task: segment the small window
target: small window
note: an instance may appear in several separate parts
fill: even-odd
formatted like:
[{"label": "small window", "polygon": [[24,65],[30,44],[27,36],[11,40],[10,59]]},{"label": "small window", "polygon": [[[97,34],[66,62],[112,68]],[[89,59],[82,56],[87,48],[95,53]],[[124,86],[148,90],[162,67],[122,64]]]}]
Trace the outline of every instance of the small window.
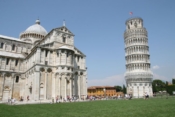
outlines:
[{"label": "small window", "polygon": [[9,58],[7,58],[6,61],[6,65],[10,64],[9,63]]},{"label": "small window", "polygon": [[48,54],[48,50],[46,50],[45,56],[46,58]]},{"label": "small window", "polygon": [[15,82],[18,83],[19,81],[19,76],[16,76],[16,78]]},{"label": "small window", "polygon": [[12,48],[12,50],[15,50],[15,45],[13,43]]},{"label": "small window", "polygon": [[45,65],[48,65],[48,61],[45,61]]},{"label": "small window", "polygon": [[135,21],[134,26],[137,27],[137,23]]},{"label": "small window", "polygon": [[78,59],[78,63],[79,61],[79,55],[77,59]]},{"label": "small window", "polygon": [[0,48],[3,48],[4,44],[5,43],[1,43]]},{"label": "small window", "polygon": [[66,37],[63,37],[63,43],[66,43]]},{"label": "small window", "polygon": [[130,29],[130,26],[128,24],[128,29]]},{"label": "small window", "polygon": [[57,51],[57,57],[59,57],[59,53]]},{"label": "small window", "polygon": [[15,66],[19,65],[18,64],[18,60],[15,61]]},{"label": "small window", "polygon": [[32,87],[30,85],[29,92],[30,90],[30,94],[32,94]]}]

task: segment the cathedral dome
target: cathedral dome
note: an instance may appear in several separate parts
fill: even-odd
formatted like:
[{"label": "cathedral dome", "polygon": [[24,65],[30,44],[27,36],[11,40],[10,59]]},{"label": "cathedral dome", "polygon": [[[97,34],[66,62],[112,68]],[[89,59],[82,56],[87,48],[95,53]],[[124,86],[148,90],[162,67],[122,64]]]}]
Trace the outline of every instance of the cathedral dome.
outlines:
[{"label": "cathedral dome", "polygon": [[40,34],[45,36],[47,33],[47,31],[40,25],[40,21],[38,20],[35,21],[37,22],[33,25],[29,27],[24,31],[26,32],[33,33]]},{"label": "cathedral dome", "polygon": [[29,27],[23,32],[20,34],[20,39],[24,41],[32,42],[33,43],[37,42],[43,38],[47,35],[47,30],[46,32],[45,28],[43,28],[40,24],[40,20],[36,20],[35,24]]}]

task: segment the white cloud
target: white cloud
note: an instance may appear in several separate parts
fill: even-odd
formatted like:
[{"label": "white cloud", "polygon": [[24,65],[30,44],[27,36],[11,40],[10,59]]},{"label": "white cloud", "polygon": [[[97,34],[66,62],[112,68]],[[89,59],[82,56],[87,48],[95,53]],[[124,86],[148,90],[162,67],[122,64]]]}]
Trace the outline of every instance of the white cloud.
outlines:
[{"label": "white cloud", "polygon": [[[127,84],[125,82],[124,75],[114,75],[116,76],[111,76],[106,78],[100,79],[89,79],[88,82],[88,87],[91,86],[115,86],[116,85],[123,86],[123,84]],[[159,75],[154,73],[153,76],[153,80],[158,79],[159,79],[163,81],[167,81],[171,82],[172,79],[170,78],[168,78],[164,76]]]},{"label": "white cloud", "polygon": [[153,70],[161,68],[157,65],[156,65],[151,68],[155,69]]},{"label": "white cloud", "polygon": [[164,76],[159,75],[154,73],[153,76],[153,80],[158,79],[162,80],[163,81],[167,81],[171,82],[171,79]]},{"label": "white cloud", "polygon": [[116,75],[114,76],[109,77],[102,79],[96,79],[88,80],[88,86],[116,86],[114,85],[124,86],[122,85],[126,83],[125,82],[124,75]]}]

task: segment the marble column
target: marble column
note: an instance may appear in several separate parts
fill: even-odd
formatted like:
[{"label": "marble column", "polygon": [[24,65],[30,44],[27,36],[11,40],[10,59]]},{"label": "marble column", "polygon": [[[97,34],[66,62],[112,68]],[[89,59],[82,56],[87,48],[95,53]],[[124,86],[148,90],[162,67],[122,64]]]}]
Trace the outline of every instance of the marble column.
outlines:
[{"label": "marble column", "polygon": [[67,95],[66,91],[68,90],[66,90],[67,84],[67,80],[68,79],[64,78],[65,82],[65,88],[64,86],[65,90],[64,94],[65,92],[64,98],[67,99]]},{"label": "marble column", "polygon": [[59,75],[60,74],[56,73],[55,78],[55,82],[52,82],[56,85],[54,86],[55,88],[54,87],[55,91],[54,89],[55,96],[59,95]]},{"label": "marble column", "polygon": [[52,96],[55,100],[56,95],[55,97],[55,79],[56,77],[54,73],[52,73]]},{"label": "marble column", "polygon": [[4,74],[1,74],[0,77],[0,100],[2,100],[3,94],[4,82]]},{"label": "marble column", "polygon": [[67,55],[68,53],[66,49],[65,51],[64,55],[65,53],[65,59],[64,57],[65,61],[64,65],[67,65]]},{"label": "marble column", "polygon": [[56,51],[53,51],[52,58],[53,56],[52,61],[52,65],[56,65],[56,57],[57,59],[56,55],[57,57]]},{"label": "marble column", "polygon": [[[13,83],[11,83],[11,79],[12,79],[10,74],[5,74],[4,77],[3,92],[2,100],[5,101],[7,101],[9,96],[11,97],[10,92],[11,87],[9,86]],[[7,86],[7,87],[6,88],[6,86]]]},{"label": "marble column", "polygon": [[40,63],[41,53],[41,48],[37,48],[36,57],[36,63]]},{"label": "marble column", "polygon": [[43,55],[44,53],[43,58],[43,64],[45,64],[46,58],[46,50],[44,50],[44,51]]},{"label": "marble column", "polygon": [[75,96],[75,77],[73,77],[72,82],[72,95]]},{"label": "marble column", "polygon": [[61,50],[59,50],[58,53],[59,55],[58,60],[58,64],[61,65]]},{"label": "marble column", "polygon": [[61,77],[57,77],[59,78],[59,89],[58,87],[59,91],[58,89],[59,98],[61,95]]},{"label": "marble column", "polygon": [[72,78],[70,78],[70,99],[72,96]]},{"label": "marble column", "polygon": [[47,99],[47,78],[48,76],[47,69],[45,69],[45,80],[44,93],[44,99]]},{"label": "marble column", "polygon": [[80,75],[78,75],[78,91],[79,99],[81,99],[81,95],[80,92],[81,94],[80,89],[81,89],[80,84]]},{"label": "marble column", "polygon": [[47,61],[48,59],[48,65],[50,65],[50,57],[51,53],[50,55],[50,50],[48,50]]},{"label": "marble column", "polygon": [[39,100],[40,92],[40,71],[35,71],[35,74],[33,74],[34,78],[34,83],[35,81],[34,85],[35,84],[34,94],[34,98],[35,100]]},{"label": "marble column", "polygon": [[8,96],[12,98],[13,96],[14,98],[14,88],[15,76],[16,75],[12,74],[11,79],[12,83],[11,84],[11,88],[10,95],[12,96]]}]

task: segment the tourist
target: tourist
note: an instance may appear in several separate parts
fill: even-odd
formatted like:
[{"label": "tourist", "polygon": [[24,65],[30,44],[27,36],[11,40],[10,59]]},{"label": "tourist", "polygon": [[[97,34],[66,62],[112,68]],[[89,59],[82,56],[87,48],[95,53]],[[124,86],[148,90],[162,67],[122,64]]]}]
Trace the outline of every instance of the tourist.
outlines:
[{"label": "tourist", "polygon": [[131,100],[132,96],[133,95],[129,94],[129,100]]},{"label": "tourist", "polygon": [[11,100],[11,104],[14,105],[16,100],[14,99],[16,98],[12,98]]},{"label": "tourist", "polygon": [[128,99],[128,95],[126,93],[125,95],[125,99]]},{"label": "tourist", "polygon": [[120,99],[120,95],[118,95],[118,99]]},{"label": "tourist", "polygon": [[29,96],[27,96],[27,101],[29,101]]},{"label": "tourist", "polygon": [[12,99],[11,97],[11,105],[13,105],[14,101],[13,97]]},{"label": "tourist", "polygon": [[145,92],[145,99],[148,99],[149,97],[150,96],[146,93],[148,92]]},{"label": "tourist", "polygon": [[54,104],[54,98],[52,96],[52,104]]},{"label": "tourist", "polygon": [[58,94],[56,98],[56,103],[58,103]]},{"label": "tourist", "polygon": [[8,104],[12,103],[11,102],[10,96],[8,99]]},{"label": "tourist", "polygon": [[23,97],[21,95],[20,100],[21,101],[23,101]]}]

